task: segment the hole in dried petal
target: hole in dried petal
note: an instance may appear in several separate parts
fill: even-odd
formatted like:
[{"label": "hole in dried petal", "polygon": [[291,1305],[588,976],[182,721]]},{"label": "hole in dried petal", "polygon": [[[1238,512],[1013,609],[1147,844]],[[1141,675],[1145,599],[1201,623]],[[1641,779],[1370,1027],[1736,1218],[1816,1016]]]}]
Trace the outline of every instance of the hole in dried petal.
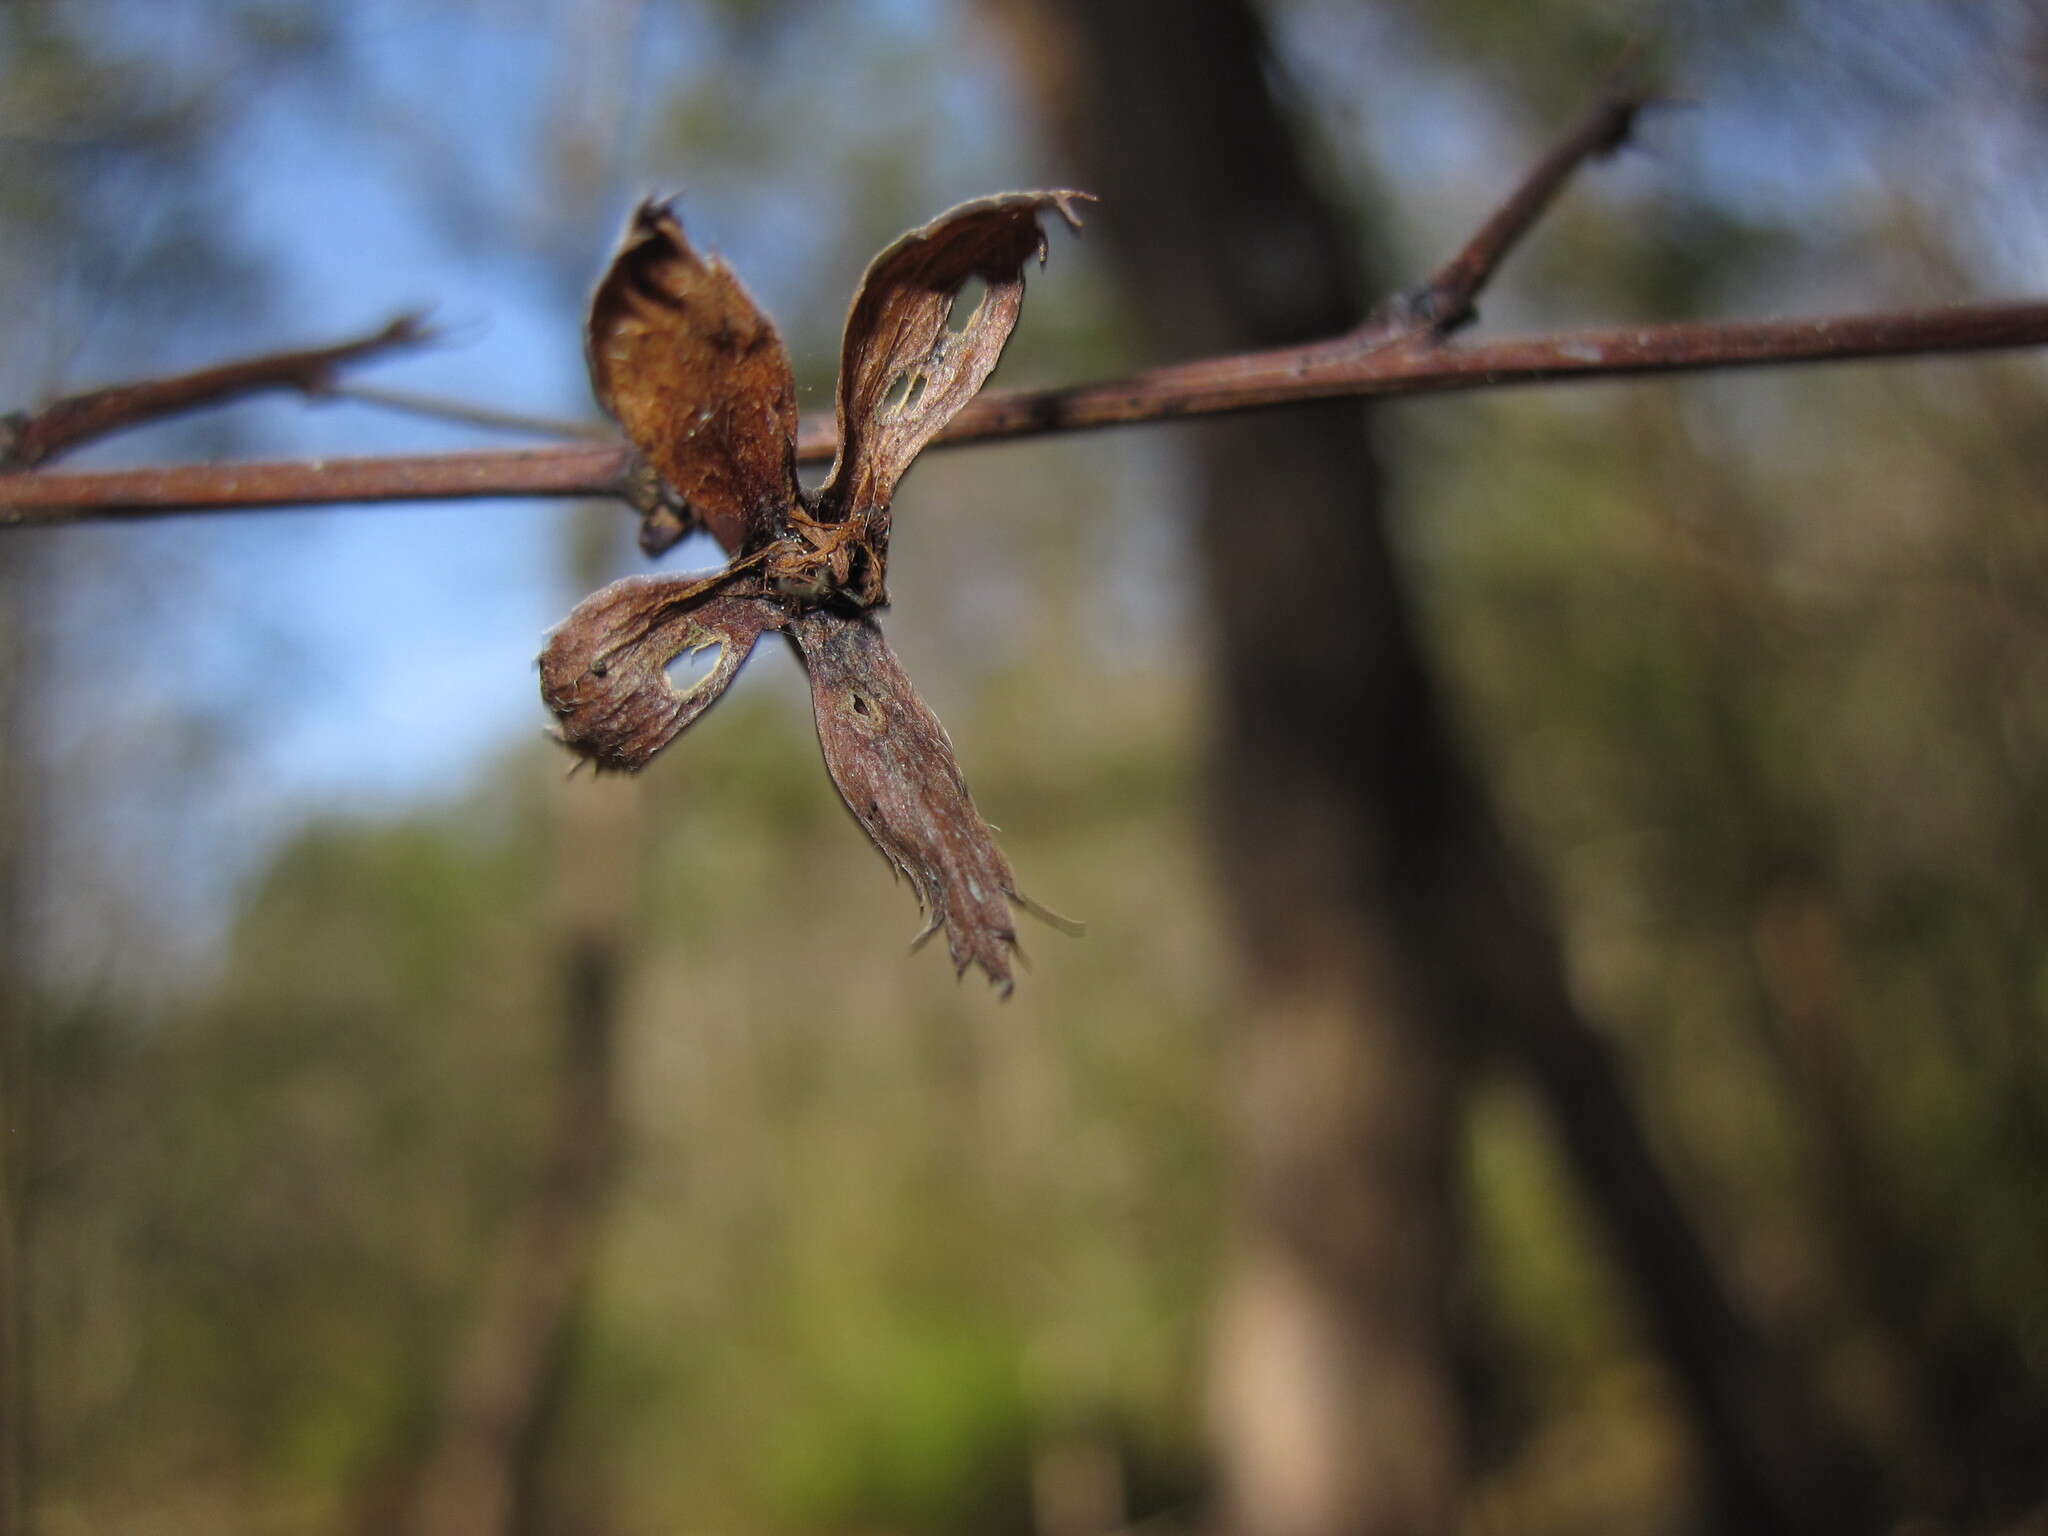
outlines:
[{"label": "hole in dried petal", "polygon": [[956,334],[964,332],[971,327],[989,288],[986,281],[977,276],[970,276],[955,293],[951,301],[947,319],[947,329]]},{"label": "hole in dried petal", "polygon": [[857,691],[849,691],[845,696],[846,713],[852,718],[853,723],[869,734],[879,734],[884,728],[884,719],[881,707],[872,699]]},{"label": "hole in dried petal", "polygon": [[682,651],[667,664],[666,671],[670,686],[680,695],[687,695],[704,684],[714,671],[723,655],[724,647],[722,643],[714,641],[700,646]]},{"label": "hole in dried petal", "polygon": [[928,378],[923,372],[913,373],[907,370],[896,375],[884,395],[882,407],[885,412],[896,413],[909,411],[917,406],[927,386]]}]

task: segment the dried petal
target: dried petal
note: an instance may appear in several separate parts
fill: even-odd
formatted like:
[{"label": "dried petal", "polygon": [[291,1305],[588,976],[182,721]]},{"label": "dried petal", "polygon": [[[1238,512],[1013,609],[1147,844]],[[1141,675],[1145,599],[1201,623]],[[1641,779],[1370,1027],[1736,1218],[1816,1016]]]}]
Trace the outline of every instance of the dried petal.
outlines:
[{"label": "dried petal", "polygon": [[695,252],[670,206],[647,201],[635,211],[622,245],[593,297],[585,345],[598,401],[721,544],[736,553],[797,499],[794,441],[797,419],[793,374],[778,334],[724,262]]},{"label": "dried petal", "polygon": [[1017,939],[1010,904],[1018,901],[1013,872],[971,799],[944,728],[915,690],[874,620],[820,609],[798,620],[791,628],[809,673],[817,728],[828,771],[850,811],[885,857],[911,881],[929,920],[918,942],[943,927],[957,972],[975,963],[1006,993],[1013,987],[1009,960]]},{"label": "dried petal", "polygon": [[[1088,195],[1065,190],[1000,195],[962,205],[896,241],[871,262],[850,311],[845,332],[838,398],[839,457],[820,499],[821,515],[831,522],[887,508],[899,479],[929,440],[973,397],[996,365],[1022,306],[1024,263],[1035,254],[1043,261],[1047,245],[1038,219],[1043,208],[1055,208],[1071,227],[1080,227],[1072,202]],[[974,277],[986,282],[986,294],[962,330],[948,329],[956,295]]]},{"label": "dried petal", "polygon": [[[779,601],[717,589],[724,576],[709,577],[641,576],[621,579],[584,600],[550,635],[540,660],[543,700],[560,721],[560,740],[604,768],[637,771],[718,699],[765,630],[783,627],[788,617]],[[676,656],[712,645],[721,647],[713,669],[687,689],[677,689],[665,669]]]}]

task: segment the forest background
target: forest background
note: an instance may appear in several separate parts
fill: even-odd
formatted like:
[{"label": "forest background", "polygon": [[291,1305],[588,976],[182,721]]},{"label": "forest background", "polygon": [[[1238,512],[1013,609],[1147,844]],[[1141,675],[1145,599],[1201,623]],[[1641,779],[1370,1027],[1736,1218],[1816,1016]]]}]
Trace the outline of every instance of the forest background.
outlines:
[{"label": "forest background", "polygon": [[[1189,518],[1217,464],[1188,424],[932,454],[897,500],[891,636],[943,718],[1029,892],[1089,921],[1083,941],[1026,933],[1035,965],[1007,1005],[903,948],[915,921],[819,772],[798,671],[778,653],[638,782],[563,781],[529,666],[541,632],[593,583],[641,566],[620,510],[523,503],[224,516],[0,536],[0,1081],[7,1121],[0,1519],[16,1530],[1083,1531],[1188,1529],[1257,1481],[1242,1404],[1218,1310],[1244,1246],[1244,1020],[1272,1021],[1271,962],[1230,884],[1229,652]],[[1382,406],[1359,450],[1450,725],[1546,895],[1576,1001],[1615,1054],[1651,1156],[1720,1286],[1818,1447],[1784,1493],[1955,1529],[2019,1529],[2048,1499],[2048,1049],[2048,528],[2041,360],[2025,356],[1510,392]],[[11,0],[0,16],[0,399],[10,402],[358,331],[427,305],[449,341],[361,377],[546,416],[592,420],[578,334],[583,298],[635,196],[680,189],[692,233],[732,261],[790,342],[806,411],[827,405],[843,305],[868,254],[951,203],[1004,187],[1102,183],[1063,122],[1057,49],[1115,48],[1053,4],[464,0]],[[1312,184],[1387,291],[1434,268],[1624,55],[1676,100],[1582,180],[1485,300],[1489,330],[1874,309],[2043,292],[2048,254],[2048,17],[2032,5],[1272,2],[1258,70]],[[1552,1131],[1558,1101],[1463,1045],[1416,1071],[1451,1140],[1402,1197],[1426,1214],[1439,1291],[1413,1433],[1359,1420],[1404,1493],[1472,1531],[1635,1531],[1731,1522],[1743,1489],[1685,1362]],[[1000,383],[1071,383],[1167,359],[1116,229],[1142,211],[1109,195],[1032,286]],[[343,400],[254,402],[107,442],[78,464],[430,450],[476,443],[475,431]],[[1178,33],[1130,93],[1172,90]],[[1238,26],[1244,7],[1203,0],[1184,25]],[[1259,256],[1258,231],[1223,222],[1214,243]],[[1194,145],[1162,181],[1203,185]],[[1282,490],[1248,524],[1294,515]]]}]

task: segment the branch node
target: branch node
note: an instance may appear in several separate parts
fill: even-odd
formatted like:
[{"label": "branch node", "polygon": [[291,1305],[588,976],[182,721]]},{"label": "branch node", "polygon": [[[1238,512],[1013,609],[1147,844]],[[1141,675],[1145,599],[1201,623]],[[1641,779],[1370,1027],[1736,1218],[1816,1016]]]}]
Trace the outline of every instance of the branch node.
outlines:
[{"label": "branch node", "polygon": [[1452,259],[1443,265],[1409,301],[1439,339],[1471,323],[1477,316],[1476,300],[1505,259],[1554,202],[1574,173],[1590,160],[1609,157],[1627,141],[1647,98],[1634,92],[1610,91],[1598,98]]}]

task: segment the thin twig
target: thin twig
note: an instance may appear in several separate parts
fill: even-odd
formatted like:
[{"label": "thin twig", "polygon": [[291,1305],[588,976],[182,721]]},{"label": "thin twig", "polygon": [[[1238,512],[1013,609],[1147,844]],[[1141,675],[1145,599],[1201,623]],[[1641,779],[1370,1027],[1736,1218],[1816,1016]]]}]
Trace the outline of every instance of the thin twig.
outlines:
[{"label": "thin twig", "polygon": [[333,384],[323,392],[331,398],[347,400],[409,415],[519,435],[572,440],[615,441],[617,429],[595,421],[548,417],[484,406],[415,391],[363,384]]},{"label": "thin twig", "polygon": [[325,347],[279,352],[237,360],[191,373],[106,387],[62,398],[34,412],[11,415],[0,422],[0,467],[24,471],[85,443],[125,429],[204,407],[267,391],[288,389],[314,396],[330,390],[337,370],[398,348],[420,345],[433,339],[421,316],[406,314],[365,336]]},{"label": "thin twig", "polygon": [[0,526],[333,504],[452,500],[519,496],[626,497],[626,472],[637,459],[623,443],[509,451],[370,458],[193,465],[106,472],[57,472],[0,476]]},{"label": "thin twig", "polygon": [[[1043,391],[992,393],[968,405],[935,441],[954,444],[1250,410],[1337,398],[1458,392],[1546,382],[1590,381],[1754,366],[1856,361],[2048,346],[2048,301],[1777,321],[1670,324],[1569,332],[1473,344],[1439,345],[1421,337],[1375,347],[1344,340],[1163,368],[1120,381]],[[829,461],[834,445],[831,420],[808,419],[798,442],[801,462]],[[12,493],[7,480],[0,477],[0,503]]]},{"label": "thin twig", "polygon": [[1444,337],[1476,318],[1475,300],[1508,254],[1550,206],[1574,173],[1590,160],[1612,154],[1626,142],[1646,101],[1635,94],[1613,93],[1598,99],[1550,152],[1528,174],[1512,194],[1451,260],[1441,267],[1417,293],[1409,296],[1409,310]]},{"label": "thin twig", "polygon": [[[1753,366],[1860,361],[2048,346],[2048,301],[1768,322],[1675,324],[1572,332],[1470,345],[1441,345],[1421,339],[1376,349],[1328,343],[1219,360],[1068,389],[991,394],[967,406],[937,441],[950,445],[1274,407],[1325,399],[1457,392],[1547,382],[1593,381]],[[192,466],[103,472],[0,475],[0,526],[356,502],[531,496],[625,496],[633,454],[621,443],[502,452]],[[829,462],[836,446],[831,420],[809,421],[799,439],[800,462]]]},{"label": "thin twig", "polygon": [[[1672,324],[1582,331],[1472,344],[1446,344],[1444,334],[1471,317],[1474,298],[1579,167],[1623,143],[1642,102],[1616,93],[1595,104],[1429,283],[1350,333],[1306,345],[1174,365],[1116,381],[1054,390],[990,393],[969,404],[936,441],[955,444],[1251,410],[1329,399],[1440,393],[1544,382],[1584,381],[1740,367],[1943,355],[2048,345],[2048,302],[2036,301],[1786,321]],[[0,474],[0,526],[324,504],[527,496],[607,496],[644,504],[644,465],[624,444],[613,442],[512,452],[174,467],[91,474]],[[122,425],[153,409],[182,409],[198,376],[130,387]],[[805,419],[797,455],[806,464],[829,461],[837,448],[830,416]],[[334,363],[404,338],[383,334],[364,343],[302,356]],[[255,388],[281,381],[275,358]]]}]

